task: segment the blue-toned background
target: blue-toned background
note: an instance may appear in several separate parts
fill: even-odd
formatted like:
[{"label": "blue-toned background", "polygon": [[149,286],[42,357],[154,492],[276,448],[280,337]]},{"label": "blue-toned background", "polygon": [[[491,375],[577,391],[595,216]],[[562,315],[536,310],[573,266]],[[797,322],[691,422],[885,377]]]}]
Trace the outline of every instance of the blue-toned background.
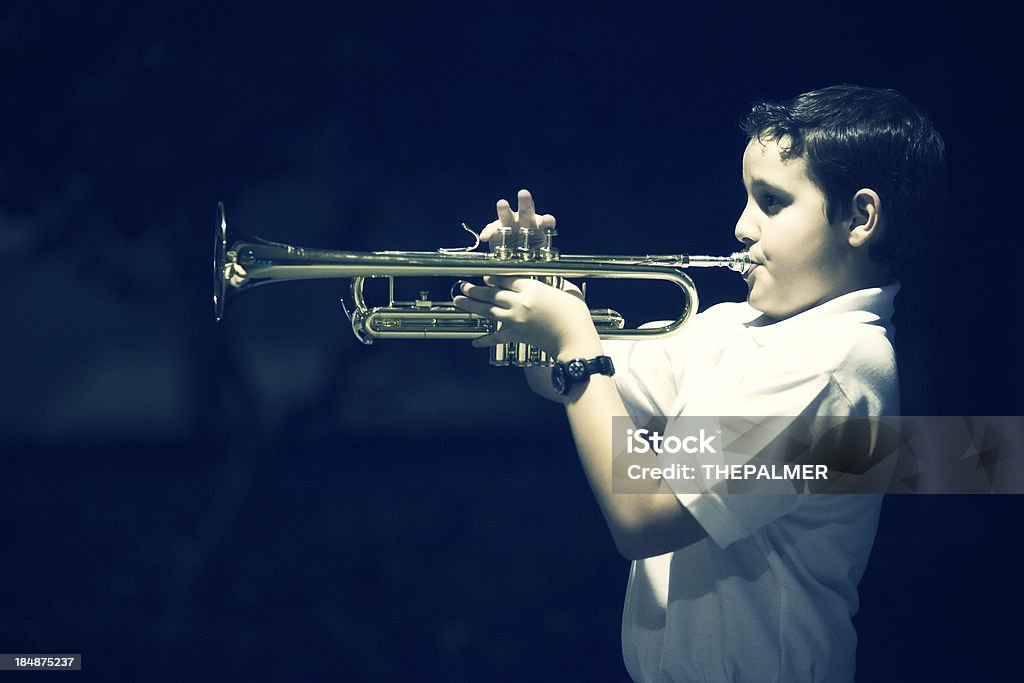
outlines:
[{"label": "blue-toned background", "polygon": [[[0,149],[0,348],[5,362],[0,415],[0,652],[82,652],[86,671],[106,679],[246,678],[372,680],[621,679],[618,621],[627,565],[616,554],[579,469],[560,410],[532,397],[514,371],[489,368],[483,355],[460,342],[357,344],[338,306],[344,283],[304,282],[265,288],[239,299],[219,326],[212,320],[209,252],[215,204],[224,200],[231,225],[277,241],[343,249],[430,249],[464,242],[458,223],[479,227],[492,219],[494,201],[530,187],[541,210],[558,215],[562,250],[575,253],[728,252],[741,203],[739,120],[750,102],[846,81],[899,88],[930,113],[947,142],[952,177],[945,227],[926,241],[898,300],[898,343],[906,414],[1022,414],[1024,375],[1017,264],[1019,127],[1009,104],[1020,77],[1008,21],[962,5],[917,13],[859,5],[840,9],[725,6],[535,7],[499,4],[131,3],[40,0],[6,3],[0,14],[3,143]],[[1010,669],[1021,601],[1018,497],[902,497],[890,500],[862,592],[859,663],[862,680],[998,679]],[[722,272],[697,274],[704,305],[744,295],[742,281]]]}]

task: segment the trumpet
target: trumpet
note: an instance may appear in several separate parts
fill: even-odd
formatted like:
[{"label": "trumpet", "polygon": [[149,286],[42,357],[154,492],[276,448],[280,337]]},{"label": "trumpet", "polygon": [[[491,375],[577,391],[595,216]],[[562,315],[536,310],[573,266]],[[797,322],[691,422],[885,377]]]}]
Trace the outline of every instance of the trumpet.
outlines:
[{"label": "trumpet", "polygon": [[[725,257],[677,254],[636,256],[560,255],[554,244],[555,228],[545,229],[540,241],[531,240],[531,230],[523,227],[515,237],[509,227],[501,227],[489,253],[462,249],[441,249],[435,252],[399,251],[355,252],[305,248],[270,241],[228,229],[223,203],[218,204],[214,235],[214,313],[219,322],[231,300],[254,287],[270,283],[306,279],[350,279],[351,310],[343,299],[341,304],[356,337],[365,345],[382,338],[409,339],[471,339],[494,332],[500,323],[456,308],[450,301],[432,301],[424,291],[416,301],[395,301],[394,278],[407,277],[445,277],[462,278],[495,275],[531,277],[559,287],[562,278],[662,280],[679,286],[686,299],[678,318],[656,327],[626,328],[623,317],[612,309],[591,309],[591,317],[602,339],[645,339],[669,336],[684,326],[698,309],[697,287],[683,269],[694,267],[724,267],[743,274],[751,262],[745,251]],[[514,366],[549,365],[553,360],[545,351],[523,343],[506,343],[491,348],[491,365]],[[368,306],[363,292],[366,279],[386,278],[389,302],[379,306]]]}]

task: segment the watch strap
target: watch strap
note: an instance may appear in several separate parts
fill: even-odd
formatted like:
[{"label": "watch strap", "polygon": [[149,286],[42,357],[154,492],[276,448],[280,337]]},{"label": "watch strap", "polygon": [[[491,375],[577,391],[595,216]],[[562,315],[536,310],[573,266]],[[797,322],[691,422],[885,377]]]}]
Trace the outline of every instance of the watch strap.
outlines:
[{"label": "watch strap", "polygon": [[587,369],[588,376],[598,374],[609,376],[614,375],[615,369],[611,357],[603,355],[584,361]]}]

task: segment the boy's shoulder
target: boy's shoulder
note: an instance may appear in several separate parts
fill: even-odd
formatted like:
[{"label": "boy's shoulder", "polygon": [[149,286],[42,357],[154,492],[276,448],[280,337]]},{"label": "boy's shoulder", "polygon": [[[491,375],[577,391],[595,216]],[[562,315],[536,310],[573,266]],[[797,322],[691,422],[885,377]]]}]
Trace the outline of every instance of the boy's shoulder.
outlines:
[{"label": "boy's shoulder", "polygon": [[896,374],[896,358],[892,338],[891,320],[893,291],[880,291],[873,292],[858,292],[843,301],[828,302],[792,318],[766,325],[758,325],[759,313],[746,303],[718,304],[702,314],[703,324],[723,330],[730,327],[750,338],[752,351],[758,358],[751,363],[762,372],[829,374],[842,381],[850,376],[887,381]]},{"label": "boy's shoulder", "polygon": [[811,387],[818,397],[818,409],[823,414],[844,414],[848,411],[864,415],[887,414],[898,409],[899,385],[895,351],[884,327],[852,316],[846,316],[817,324],[808,324],[787,340],[759,348],[763,355],[753,370],[752,384],[777,388],[777,392],[784,392],[787,387]]}]

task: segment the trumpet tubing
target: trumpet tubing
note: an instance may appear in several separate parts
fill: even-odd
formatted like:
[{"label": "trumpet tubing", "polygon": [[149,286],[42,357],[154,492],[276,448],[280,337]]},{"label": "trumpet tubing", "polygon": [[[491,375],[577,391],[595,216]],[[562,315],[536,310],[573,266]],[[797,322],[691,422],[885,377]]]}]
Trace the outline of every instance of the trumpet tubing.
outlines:
[{"label": "trumpet tubing", "polygon": [[[351,310],[341,301],[357,338],[367,345],[380,338],[413,339],[472,339],[497,330],[495,321],[457,309],[450,301],[432,301],[424,291],[416,301],[396,301],[394,295],[394,279],[402,277],[441,277],[464,278],[494,275],[533,277],[556,285],[562,278],[663,280],[677,285],[685,295],[684,310],[676,319],[663,326],[651,328],[626,328],[622,316],[610,309],[591,309],[591,317],[602,339],[638,339],[663,337],[674,333],[689,321],[699,305],[694,281],[682,270],[689,267],[723,266],[742,273],[751,262],[743,251],[727,257],[677,255],[641,256],[560,255],[553,245],[554,228],[546,231],[540,244],[532,244],[525,229],[514,246],[509,228],[501,229],[491,252],[444,251],[432,252],[391,251],[357,252],[302,248],[249,236],[228,229],[223,204],[218,204],[214,250],[214,313],[219,322],[231,300],[253,287],[276,282],[309,279],[350,279]],[[552,362],[542,350],[523,344],[511,343],[492,348],[491,364],[525,366]],[[387,306],[368,306],[363,292],[366,279],[386,278],[389,293]]]}]

